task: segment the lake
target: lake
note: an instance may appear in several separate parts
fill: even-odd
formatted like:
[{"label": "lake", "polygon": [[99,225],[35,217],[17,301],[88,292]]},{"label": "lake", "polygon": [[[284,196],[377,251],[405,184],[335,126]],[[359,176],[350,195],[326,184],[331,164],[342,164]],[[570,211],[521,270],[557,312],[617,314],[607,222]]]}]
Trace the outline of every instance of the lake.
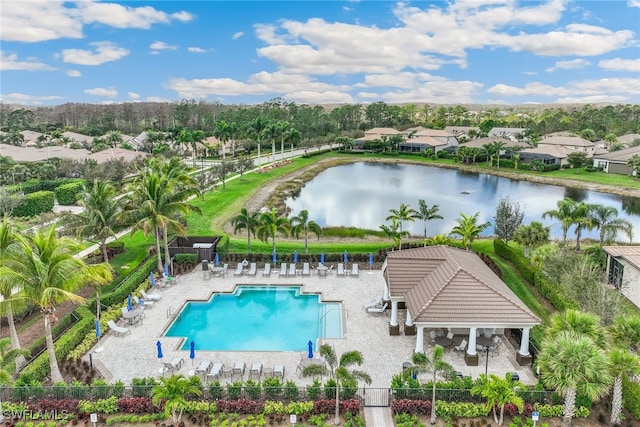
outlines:
[{"label": "lake", "polygon": [[[309,218],[322,226],[343,226],[378,230],[380,225],[389,223],[386,219],[390,209],[398,209],[402,202],[417,210],[419,199],[424,199],[429,206],[439,204],[439,213],[445,219],[429,221],[427,227],[427,235],[449,234],[461,212],[468,216],[480,211],[479,222],[494,222],[495,209],[501,197],[508,197],[512,203],[519,203],[525,214],[524,225],[536,220],[550,227],[552,239],[560,239],[562,235],[559,222],[551,218],[542,219],[543,212],[557,208],[557,201],[567,197],[588,203],[616,207],[621,218],[625,218],[633,224],[634,232],[633,242],[640,242],[640,197],[627,197],[586,190],[514,180],[496,176],[421,165],[360,162],[329,168],[304,185],[299,194],[286,200],[293,216],[305,209],[309,212]],[[403,228],[416,236],[423,236],[423,222],[417,219],[415,223],[405,222]],[[597,239],[599,234],[595,231],[583,231],[582,237]],[[482,237],[494,235],[492,226],[483,232]],[[568,239],[575,238],[574,231],[570,229]],[[619,235],[618,241],[628,241],[625,236]]]}]

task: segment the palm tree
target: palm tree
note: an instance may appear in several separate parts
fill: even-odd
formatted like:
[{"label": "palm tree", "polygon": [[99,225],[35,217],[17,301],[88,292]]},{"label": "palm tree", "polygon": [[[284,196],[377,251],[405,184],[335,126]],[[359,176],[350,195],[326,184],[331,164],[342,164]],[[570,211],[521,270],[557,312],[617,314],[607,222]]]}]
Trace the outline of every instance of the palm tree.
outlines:
[{"label": "palm tree", "polygon": [[386,220],[392,220],[394,219],[398,221],[400,227],[399,229],[402,234],[403,230],[403,222],[405,221],[414,222],[417,217],[418,219],[418,213],[408,205],[402,203],[398,209],[389,209],[390,215],[386,217]]},{"label": "palm tree", "polygon": [[261,116],[257,116],[249,125],[247,131],[250,137],[254,139],[257,143],[258,153],[257,162],[260,169],[262,165],[261,160],[261,142],[264,135],[265,128],[267,127],[267,121]]},{"label": "palm tree", "polygon": [[441,215],[437,213],[439,210],[439,205],[434,205],[431,207],[429,207],[424,199],[419,199],[419,208],[414,217],[423,221],[424,225],[424,237],[425,241],[424,246],[428,246],[426,241],[427,237],[427,222],[432,220],[439,219],[445,219]]},{"label": "palm tree", "polygon": [[249,212],[246,208],[242,208],[239,214],[231,219],[231,223],[234,227],[234,234],[246,228],[247,232],[248,253],[251,254],[251,237],[252,233],[255,236],[256,229],[259,224],[259,212]]},{"label": "palm tree", "polygon": [[632,236],[632,224],[627,220],[622,218],[618,218],[618,210],[614,207],[610,206],[606,206],[599,204],[594,204],[591,209],[592,225],[599,230],[599,238],[600,246],[604,246],[605,240],[614,239],[618,232],[624,232],[631,240]]},{"label": "palm tree", "polygon": [[305,242],[305,254],[308,254],[308,235],[310,231],[315,234],[319,240],[322,233],[322,228],[314,221],[309,221],[308,216],[308,210],[302,210],[298,215],[291,218],[290,222],[292,226],[292,234],[298,239],[302,232]]},{"label": "palm tree", "polygon": [[538,357],[538,366],[541,372],[541,378],[546,387],[554,388],[564,399],[564,405],[563,426],[570,427],[575,409],[576,394],[595,400],[601,397],[607,392],[611,379],[608,367],[609,363],[604,350],[597,346],[591,338],[564,330],[559,334],[544,341]]},{"label": "palm tree", "polygon": [[[321,344],[319,352],[329,366],[330,375],[336,382],[335,409],[334,425],[340,425],[339,400],[339,392],[340,386],[357,385],[358,381],[362,381],[370,385],[372,381],[371,378],[366,372],[351,368],[355,365],[361,366],[364,360],[361,352],[353,350],[343,353],[338,361],[337,356],[333,348],[328,344]],[[303,376],[308,376],[317,375],[319,369],[312,365],[306,367],[303,371]],[[314,365],[319,367],[324,371],[324,366]]]},{"label": "palm tree", "polygon": [[614,378],[612,401],[611,422],[612,425],[619,425],[621,422],[621,412],[623,400],[622,398],[623,394],[623,378],[628,378],[632,376],[640,374],[640,360],[638,356],[632,353],[627,348],[613,348],[609,354],[610,368],[611,374]]},{"label": "palm tree", "polygon": [[278,216],[274,208],[270,211],[261,213],[259,217],[259,223],[256,229],[256,235],[261,241],[269,243],[268,242],[270,238],[272,241],[272,252],[276,251],[275,239],[278,233],[287,236],[290,234],[290,224],[287,218],[282,216]]},{"label": "palm tree", "polygon": [[[193,140],[193,133],[190,129],[186,128],[182,128],[178,133],[176,142],[180,145],[180,154],[182,155],[184,154],[184,150],[188,149],[190,144],[192,144]],[[195,153],[193,156],[193,164],[195,168]]]},{"label": "palm tree", "polygon": [[398,249],[401,250],[401,241],[402,237],[405,237],[409,235],[409,233],[405,231],[400,231],[400,222],[395,218],[391,220],[391,225],[388,226],[383,224],[379,228],[389,237],[394,241],[394,245],[398,245]]},{"label": "palm tree", "polygon": [[221,143],[222,157],[223,163],[226,158],[225,150],[226,152],[226,145],[227,141],[231,138],[231,132],[232,130],[227,122],[223,120],[219,120],[221,121],[216,122],[213,134]]},{"label": "palm tree", "polygon": [[594,224],[593,222],[591,213],[592,205],[588,204],[584,202],[579,202],[581,203],[576,203],[572,213],[572,221],[575,226],[576,244],[576,250],[580,251],[580,244],[581,234],[583,230],[590,230],[594,228]]},{"label": "palm tree", "polygon": [[112,131],[107,132],[106,137],[106,139],[105,137],[107,143],[111,148],[115,148],[116,145],[123,142],[122,134],[120,131],[116,130],[112,130]]},{"label": "palm tree", "polygon": [[455,371],[453,367],[444,360],[445,348],[439,345],[436,345],[433,350],[431,357],[429,357],[423,352],[418,352],[413,354],[412,359],[413,363],[417,366],[419,371],[432,373],[432,391],[431,424],[436,424],[436,382],[438,375],[448,379],[455,375]]},{"label": "palm tree", "polygon": [[193,166],[195,169],[196,163],[196,155],[197,147],[198,143],[203,143],[201,142],[205,139],[205,135],[203,131],[199,130],[194,130],[191,134],[192,157]]},{"label": "palm tree", "polygon": [[562,333],[567,331],[577,335],[585,336],[591,339],[599,348],[606,349],[607,341],[605,331],[600,324],[600,318],[596,315],[592,313],[579,311],[574,309],[568,309],[563,312],[559,312],[552,315],[549,321],[549,324],[546,330],[546,338],[553,338]]},{"label": "palm tree", "polygon": [[271,140],[272,146],[271,154],[272,156],[272,166],[275,166],[275,141],[280,137],[281,133],[281,128],[278,122],[270,122],[264,130],[264,135],[266,138]]},{"label": "palm tree", "polygon": [[[504,418],[504,408],[506,404],[512,404],[516,406],[521,413],[524,407],[524,399],[517,394],[520,389],[524,390],[525,386],[521,382],[513,380],[512,373],[508,372],[504,377],[500,377],[494,374],[489,375],[481,374],[479,379],[471,389],[471,395],[480,395],[487,399],[486,406],[487,410],[493,409],[494,419],[497,424],[502,426]],[[498,418],[496,410],[498,406],[500,409],[500,417]]]},{"label": "palm tree", "polygon": [[180,423],[183,412],[187,405],[186,396],[190,394],[200,396],[202,392],[197,386],[182,375],[171,375],[173,376],[160,378],[162,384],[152,388],[152,401],[154,405],[159,406],[164,402],[164,407],[166,415],[171,416],[174,423]]},{"label": "palm tree", "polygon": [[563,235],[562,240],[562,244],[566,243],[568,230],[573,223],[573,212],[577,203],[572,199],[565,197],[565,198],[557,202],[557,208],[552,210],[548,210],[543,213],[542,218],[550,217],[559,220],[561,223],[562,231]]},{"label": "palm tree", "polygon": [[533,221],[528,225],[523,225],[519,227],[514,235],[514,240],[518,243],[524,245],[524,254],[525,258],[529,258],[530,250],[534,249],[538,246],[548,243],[550,231],[548,227],[544,227],[542,223],[538,221]]},{"label": "palm tree", "polygon": [[477,223],[480,212],[476,212],[475,214],[468,216],[460,212],[460,218],[456,219],[458,225],[453,228],[450,234],[455,235],[459,235],[462,239],[462,243],[466,250],[469,250],[472,242],[477,238],[478,238],[484,229],[490,226],[490,222],[486,222],[481,224]]},{"label": "palm tree", "polygon": [[27,301],[38,307],[43,315],[46,345],[49,359],[52,384],[63,380],[58,365],[54,348],[51,328],[57,319],[55,315],[55,305],[66,301],[79,302],[84,299],[74,292],[89,284],[105,284],[112,280],[111,267],[107,264],[88,265],[81,259],[74,256],[82,247],[79,243],[68,238],[57,238],[54,226],[47,229],[40,229],[34,233],[26,236],[19,249],[11,253],[0,268],[0,283],[2,287],[12,284],[22,289],[22,293],[11,297],[13,299]]},{"label": "palm tree", "polygon": [[609,335],[616,346],[627,348],[637,355],[640,350],[640,316],[636,315],[624,315],[616,318],[613,324],[609,328]]},{"label": "palm tree", "polygon": [[631,168],[636,179],[640,178],[640,154],[635,154],[629,158],[627,162],[627,166]]},{"label": "palm tree", "polygon": [[293,150],[293,146],[298,146],[301,140],[301,135],[300,133],[297,129],[293,128],[289,128],[284,134],[284,141],[290,143],[292,146],[292,152]]},{"label": "palm tree", "polygon": [[79,198],[79,203],[84,209],[79,214],[70,214],[65,217],[65,228],[69,228],[78,238],[91,238],[95,237],[99,242],[99,246],[105,263],[109,261],[106,243],[107,239],[111,237],[116,237],[115,231],[120,224],[120,221],[125,199],[117,197],[117,193],[112,184],[107,181],[95,179],[92,185],[85,184],[84,189]]},{"label": "palm tree", "polygon": [[284,164],[284,145],[286,138],[287,133],[288,133],[291,128],[291,126],[289,122],[285,121],[281,121],[277,123],[277,125],[279,129],[279,133],[281,145],[281,160]]}]

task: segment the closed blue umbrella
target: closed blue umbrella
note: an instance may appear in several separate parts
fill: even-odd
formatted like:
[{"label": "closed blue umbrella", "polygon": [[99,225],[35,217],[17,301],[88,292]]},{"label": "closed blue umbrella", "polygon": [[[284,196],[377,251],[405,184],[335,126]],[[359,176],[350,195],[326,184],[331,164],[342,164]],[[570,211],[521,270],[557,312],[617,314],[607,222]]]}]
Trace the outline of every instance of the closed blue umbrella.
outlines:
[{"label": "closed blue umbrella", "polygon": [[310,340],[308,343],[308,358],[311,359],[313,358],[313,342]]},{"label": "closed blue umbrella", "polygon": [[101,334],[100,327],[100,323],[98,319],[96,319],[95,322],[95,329],[96,337],[99,338],[100,338]]},{"label": "closed blue umbrella", "polygon": [[131,311],[133,308],[132,300],[131,295],[129,295],[127,301],[127,307],[128,311]]},{"label": "closed blue umbrella", "polygon": [[150,272],[150,283],[152,287],[155,287],[157,284],[155,277],[153,273],[154,272]]},{"label": "closed blue umbrella", "polygon": [[297,263],[298,261],[298,255],[297,250],[294,250],[293,257],[293,263]]},{"label": "closed blue umbrella", "polygon": [[325,257],[324,252],[322,252],[320,258],[320,264],[324,265],[325,261]]},{"label": "closed blue umbrella", "polygon": [[347,264],[348,262],[348,255],[347,250],[345,250],[343,255],[344,263]]},{"label": "closed blue umbrella", "polygon": [[190,358],[192,362],[192,367],[194,362],[195,356],[195,345],[194,341],[191,341],[190,344],[190,353],[189,358]]},{"label": "closed blue umbrella", "polygon": [[277,262],[277,256],[276,251],[273,251],[272,256],[272,261],[274,265],[274,268]]},{"label": "closed blue umbrella", "polygon": [[[156,344],[157,348],[157,358],[162,362],[163,355],[161,342],[158,340]],[[161,366],[161,371],[163,375],[164,373],[164,368],[165,367]]]},{"label": "closed blue umbrella", "polygon": [[216,267],[218,267],[220,262],[219,260],[219,256],[217,252],[215,255],[214,262]]},{"label": "closed blue umbrella", "polygon": [[164,266],[164,276],[166,277],[170,277],[169,272],[169,268],[167,263],[165,261]]},{"label": "closed blue umbrella", "polygon": [[374,253],[370,252],[369,257],[369,262],[370,270],[372,266],[374,261],[373,254]]}]

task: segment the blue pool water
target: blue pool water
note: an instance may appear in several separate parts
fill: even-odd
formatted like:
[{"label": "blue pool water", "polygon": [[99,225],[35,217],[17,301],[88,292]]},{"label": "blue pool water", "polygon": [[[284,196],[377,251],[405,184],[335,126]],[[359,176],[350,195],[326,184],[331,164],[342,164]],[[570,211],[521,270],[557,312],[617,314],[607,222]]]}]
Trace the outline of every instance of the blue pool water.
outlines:
[{"label": "blue pool water", "polygon": [[215,294],[208,302],[187,302],[164,336],[185,337],[182,350],[189,350],[189,343],[193,340],[197,350],[238,351],[303,351],[308,349],[307,344],[310,340],[315,344],[317,338],[342,338],[342,319],[341,302],[320,302],[318,294],[303,294],[300,287],[288,286],[238,286],[233,294]]}]

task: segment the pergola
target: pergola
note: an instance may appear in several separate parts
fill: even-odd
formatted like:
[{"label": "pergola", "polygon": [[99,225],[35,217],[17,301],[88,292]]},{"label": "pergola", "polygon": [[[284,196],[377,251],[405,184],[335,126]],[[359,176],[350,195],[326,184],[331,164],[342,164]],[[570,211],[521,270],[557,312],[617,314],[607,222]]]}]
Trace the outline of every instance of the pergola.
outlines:
[{"label": "pergola", "polygon": [[389,329],[391,335],[399,335],[398,308],[403,303],[406,309],[405,335],[416,335],[415,352],[424,352],[424,329],[429,328],[447,328],[468,333],[468,347],[465,358],[468,365],[477,365],[476,337],[478,328],[493,329],[499,332],[509,328],[522,330],[520,348],[516,357],[521,366],[531,361],[529,350],[529,334],[532,327],[540,323],[540,319],[534,315],[478,255],[472,252],[447,246],[430,246],[419,248],[390,252],[382,269],[386,283],[384,300],[391,301],[392,309]]}]

